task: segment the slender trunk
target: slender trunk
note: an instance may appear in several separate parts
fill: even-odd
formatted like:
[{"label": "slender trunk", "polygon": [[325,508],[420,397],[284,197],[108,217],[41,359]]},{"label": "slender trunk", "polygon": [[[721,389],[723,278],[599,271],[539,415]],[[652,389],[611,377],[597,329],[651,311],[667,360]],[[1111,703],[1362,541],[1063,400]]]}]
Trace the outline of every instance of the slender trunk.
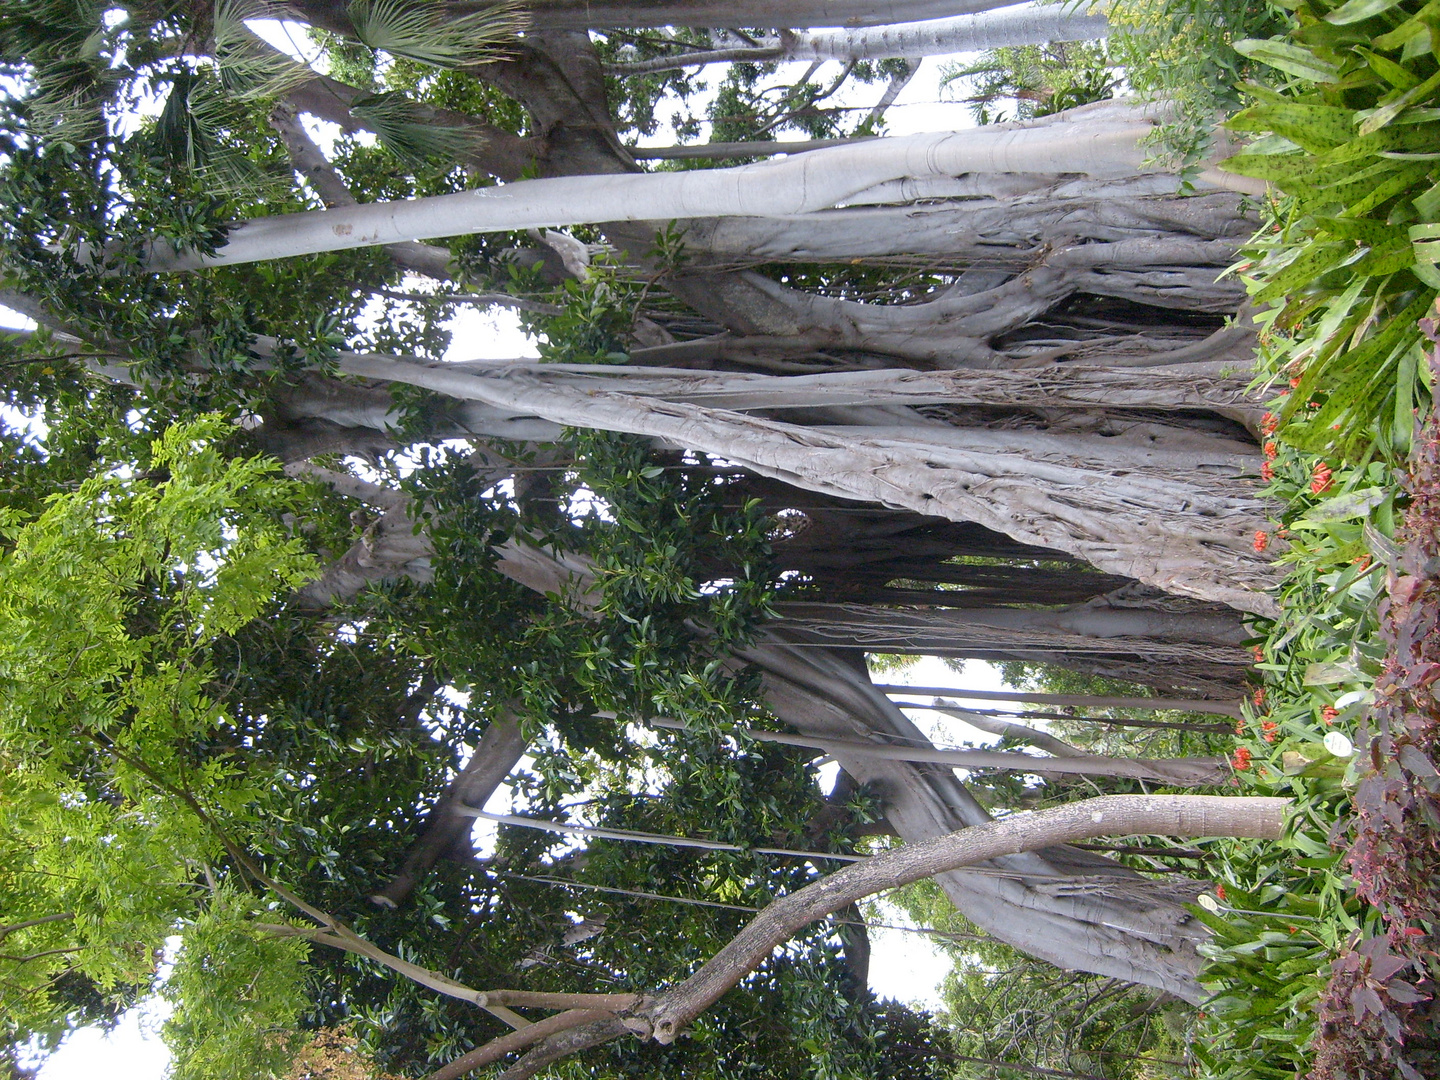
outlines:
[{"label": "slender trunk", "polygon": [[1051,845],[1101,836],[1160,835],[1190,838],[1224,836],[1278,839],[1282,833],[1288,799],[1199,796],[1104,796],[915,843],[845,869],[767,906],[748,926],[686,981],[662,995],[649,1012],[656,1041],[671,1043],[684,1027],[763,961],[774,948],[810,922],[869,895],[960,868],[1046,848]]},{"label": "slender trunk", "polygon": [[992,691],[972,690],[954,687],[910,686],[895,684],[876,684],[876,689],[891,695],[932,695],[971,700],[1016,701],[1055,705],[1102,709],[1137,709],[1210,713],[1240,718],[1243,714],[1238,704],[1212,700],[1086,695],[1047,694],[1024,691]]},{"label": "slender trunk", "polygon": [[150,253],[149,269],[174,271],[460,235],[595,223],[803,213],[824,209],[886,181],[915,177],[952,177],[964,173],[1070,173],[1117,177],[1145,171],[1148,152],[1139,142],[1154,129],[1154,121],[1142,107],[1104,102],[1105,109],[1083,108],[1036,122],[867,141],[737,168],[664,173],[575,176],[520,182],[437,196],[270,217],[238,224],[214,255],[176,251],[160,243]]},{"label": "slender trunk", "polygon": [[853,29],[783,33],[775,46],[710,50],[611,66],[611,73],[620,76],[714,63],[813,60],[847,61],[890,58],[916,60],[959,52],[971,52],[1003,47],[1101,39],[1111,32],[1105,15],[1085,13],[1076,6],[1023,3],[973,14]]}]

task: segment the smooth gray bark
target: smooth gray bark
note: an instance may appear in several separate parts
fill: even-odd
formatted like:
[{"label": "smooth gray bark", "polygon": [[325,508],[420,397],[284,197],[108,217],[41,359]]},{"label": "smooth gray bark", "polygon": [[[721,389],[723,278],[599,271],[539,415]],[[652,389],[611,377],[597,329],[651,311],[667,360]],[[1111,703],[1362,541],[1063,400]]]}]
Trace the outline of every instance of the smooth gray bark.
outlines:
[{"label": "smooth gray bark", "polygon": [[1147,153],[1140,141],[1152,131],[1158,117],[1137,104],[1104,102],[1035,121],[950,132],[863,141],[782,159],[724,169],[661,173],[587,175],[524,181],[444,195],[282,215],[237,224],[213,255],[179,252],[163,242],[151,250],[148,266],[153,271],[177,271],[476,233],[632,221],[801,213],[828,208],[875,185],[904,178],[951,178],[966,173],[1069,173],[1100,177],[1121,177],[1147,171]]},{"label": "smooth gray bark", "polygon": [[983,13],[884,25],[872,28],[801,32],[782,32],[777,39],[757,47],[724,48],[678,53],[674,56],[612,65],[609,71],[620,76],[724,62],[749,62],[810,60],[921,59],[934,56],[1014,46],[1100,39],[1109,35],[1110,27],[1103,13],[1089,13],[1074,5],[1026,3],[988,10]]}]

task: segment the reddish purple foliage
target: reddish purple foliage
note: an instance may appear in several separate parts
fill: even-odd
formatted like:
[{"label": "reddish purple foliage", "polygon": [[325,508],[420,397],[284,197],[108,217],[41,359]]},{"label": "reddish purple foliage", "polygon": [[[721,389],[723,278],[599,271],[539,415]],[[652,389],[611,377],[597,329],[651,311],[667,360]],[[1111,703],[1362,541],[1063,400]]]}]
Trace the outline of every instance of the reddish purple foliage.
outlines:
[{"label": "reddish purple foliage", "polygon": [[[1440,419],[1432,414],[1416,442],[1407,487],[1412,499],[1399,540],[1399,554],[1389,569],[1388,596],[1380,602],[1381,631],[1388,653],[1367,731],[1370,767],[1355,791],[1353,819],[1337,829],[1349,847],[1347,859],[1358,895],[1381,910],[1387,933],[1364,941],[1335,962],[1331,982],[1318,1005],[1321,1026],[1310,1080],[1423,1080],[1440,1076],[1440,954],[1436,950],[1440,919],[1440,715]],[[1421,328],[1436,341],[1436,322],[1426,319]],[[1431,360],[1440,387],[1440,351]]]}]

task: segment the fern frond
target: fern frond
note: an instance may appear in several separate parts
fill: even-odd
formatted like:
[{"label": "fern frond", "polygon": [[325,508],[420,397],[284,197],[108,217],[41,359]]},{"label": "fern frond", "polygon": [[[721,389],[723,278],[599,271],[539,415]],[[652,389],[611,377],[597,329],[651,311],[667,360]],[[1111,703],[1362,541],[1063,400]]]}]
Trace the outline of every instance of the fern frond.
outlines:
[{"label": "fern frond", "polygon": [[346,10],[359,39],[373,49],[440,68],[458,68],[494,61],[524,27],[524,10],[513,0],[504,0],[484,10],[455,19],[446,19],[440,5],[409,0],[353,0]]}]

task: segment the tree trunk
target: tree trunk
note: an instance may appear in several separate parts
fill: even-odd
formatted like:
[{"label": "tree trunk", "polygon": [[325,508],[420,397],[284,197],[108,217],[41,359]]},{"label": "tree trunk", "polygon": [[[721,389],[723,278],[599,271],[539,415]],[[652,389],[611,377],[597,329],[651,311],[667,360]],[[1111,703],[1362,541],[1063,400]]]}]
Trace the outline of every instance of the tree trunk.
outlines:
[{"label": "tree trunk", "polygon": [[176,271],[483,232],[497,232],[595,223],[734,216],[801,214],[828,208],[882,182],[907,178],[951,177],[966,173],[1063,173],[1115,178],[1145,171],[1148,152],[1139,142],[1154,129],[1154,121],[1141,106],[1104,102],[1035,121],[950,132],[871,140],[736,168],[662,173],[577,176],[519,182],[438,196],[276,216],[238,224],[213,256],[175,250],[161,243],[150,252],[150,270]]},{"label": "tree trunk", "polygon": [[971,52],[1004,47],[1102,39],[1111,31],[1104,15],[1083,12],[1076,7],[1024,3],[980,13],[855,29],[783,33],[775,46],[710,50],[611,66],[612,73],[621,76],[721,62],[747,62],[813,60],[848,61],[891,58],[917,60],[959,52]]},{"label": "tree trunk", "polygon": [[[659,5],[641,0],[533,0],[524,6],[527,25],[536,30],[582,30],[612,28],[657,28],[669,26],[711,28],[873,26],[916,20],[937,19],[1005,7],[1011,0],[788,0],[781,4],[744,0],[718,4],[704,0],[675,0]],[[345,0],[289,0],[284,6],[301,20],[336,33],[354,35]],[[443,11],[457,16],[494,6],[484,0],[444,0]]]},{"label": "tree trunk", "polygon": [[[1119,865],[1072,848],[1054,847],[1030,854],[996,860],[978,872],[948,873],[936,878],[958,909],[988,932],[1026,952],[1070,970],[1087,970],[1162,989],[1196,1002],[1204,995],[1194,978],[1200,962],[1195,947],[1208,935],[1180,904],[1192,900],[1198,886],[1151,882]],[[856,668],[824,650],[796,650],[782,646],[757,646],[741,655],[764,670],[767,699],[778,716],[804,735],[843,740],[876,732],[914,747],[930,745],[922,733]],[[874,785],[884,798],[887,817],[908,844],[988,821],[988,815],[951,774],[934,767],[841,754],[836,759],[857,781]]]},{"label": "tree trunk", "polygon": [[[982,525],[1026,543],[1063,549],[1105,571],[1133,578],[1162,590],[1269,615],[1275,604],[1265,591],[1276,581],[1274,565],[1252,549],[1252,533],[1263,526],[1268,506],[1221,469],[1208,476],[1203,470],[1140,466],[1138,458],[1111,469],[1100,439],[1080,459],[1069,446],[1037,437],[1013,449],[992,450],[988,433],[975,450],[926,442],[919,431],[912,442],[868,437],[861,428],[843,437],[726,411],[651,401],[613,392],[585,394],[507,379],[482,378],[449,369],[352,354],[340,358],[337,366],[348,374],[399,381],[573,426],[645,435],[736,462],[800,487]],[[947,441],[964,439],[965,430],[946,428]]]}]

